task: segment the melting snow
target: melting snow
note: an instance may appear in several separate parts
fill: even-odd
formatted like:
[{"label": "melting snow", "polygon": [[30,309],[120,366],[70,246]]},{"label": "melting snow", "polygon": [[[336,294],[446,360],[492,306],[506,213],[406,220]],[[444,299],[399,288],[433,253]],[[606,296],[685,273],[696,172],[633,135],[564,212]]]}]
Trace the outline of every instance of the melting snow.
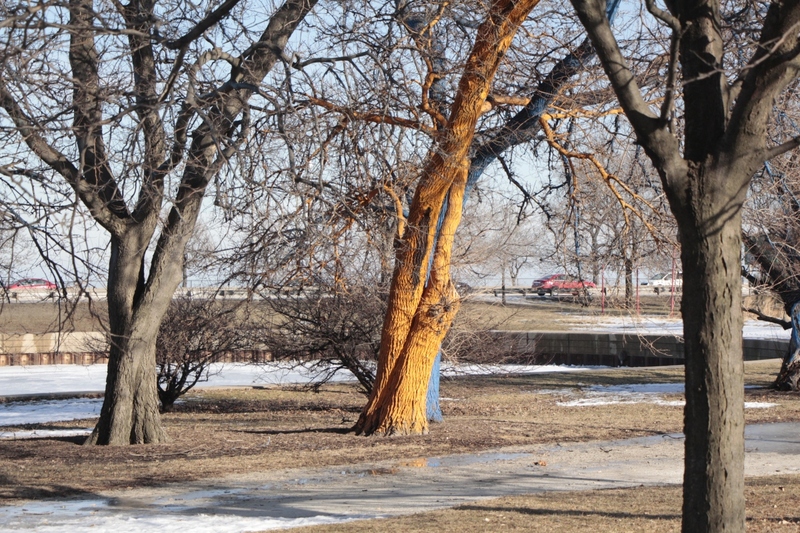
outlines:
[{"label": "melting snow", "polygon": [[[106,365],[38,365],[34,366],[12,366],[0,367],[0,394],[12,396],[25,394],[74,393],[102,392],[105,385]],[[22,401],[0,403],[0,427],[88,419],[98,417],[103,400],[99,398],[69,398],[69,399]],[[196,388],[294,384],[310,382],[320,373],[311,365],[299,365],[287,363],[272,363],[261,365],[235,364],[214,364],[209,380]],[[449,365],[442,370],[446,375],[469,374],[511,373],[575,372],[589,368],[551,365]],[[73,430],[69,434],[54,430],[0,432],[0,439],[41,438],[51,436],[72,436],[80,434]],[[339,371],[335,377],[336,381],[353,380],[352,374],[346,371]]]},{"label": "melting snow", "polygon": [[[571,329],[575,331],[590,331],[604,333],[619,333],[635,335],[666,335],[683,336],[683,324],[681,319],[666,319],[644,316],[588,317],[582,316],[568,319]],[[743,329],[743,337],[747,339],[788,340],[791,334],[791,330],[785,330],[779,325],[757,320],[746,320]]]},{"label": "melting snow", "polygon": [[[232,514],[211,514],[197,513],[195,508],[182,513],[179,508],[174,512],[156,512],[132,509],[128,512],[120,512],[111,501],[99,500],[88,500],[49,502],[30,502],[18,507],[0,507],[0,521],[3,525],[3,531],[30,531],[30,521],[26,519],[32,515],[44,517],[35,528],[36,533],[71,533],[84,530],[111,531],[115,533],[182,533],[188,531],[195,533],[234,533],[292,528],[306,526],[341,523],[359,519],[377,518],[381,515],[369,515],[355,514],[344,516],[317,515],[292,518],[251,516]],[[46,517],[50,515],[57,517],[57,522],[48,525]]]},{"label": "melting snow", "polygon": [[[667,400],[662,396],[670,394],[684,394],[684,383],[662,383],[660,384],[633,384],[613,386],[592,386],[585,389],[586,397],[564,402],[558,402],[558,405],[568,407],[579,407],[647,403],[665,406],[674,406],[681,407],[685,405],[685,400]],[[765,402],[745,402],[745,408],[768,408],[777,406],[777,404]]]},{"label": "melting snow", "polygon": [[33,424],[64,421],[91,418],[99,416],[102,400],[97,398],[70,398],[72,399],[14,402],[0,404],[0,426],[16,426],[24,424]]}]

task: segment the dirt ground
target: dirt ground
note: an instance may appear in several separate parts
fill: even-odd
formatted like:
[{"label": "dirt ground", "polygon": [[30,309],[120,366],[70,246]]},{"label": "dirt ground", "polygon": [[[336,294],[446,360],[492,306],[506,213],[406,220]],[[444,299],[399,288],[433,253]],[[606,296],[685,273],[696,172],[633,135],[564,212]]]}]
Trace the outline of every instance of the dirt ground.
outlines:
[{"label": "dirt ground", "polygon": [[[463,303],[456,320],[455,327],[469,330],[490,329],[500,329],[510,331],[568,331],[583,316],[601,316],[600,300],[596,298],[587,306],[568,295],[557,299],[533,295],[509,297],[507,305],[501,305],[501,298],[484,294],[467,297]],[[78,305],[48,301],[35,303],[0,303],[0,333],[13,334],[54,332],[60,328],[65,331],[102,331],[107,320],[106,301],[87,302],[82,300]],[[644,292],[640,298],[639,310],[642,315],[667,317],[671,314],[678,316],[680,300],[676,298],[675,306],[671,309],[669,296],[657,296]],[[746,307],[760,308],[763,312],[783,318],[783,309],[766,295],[746,297]],[[606,316],[631,315],[633,310],[613,306],[616,301],[610,298],[603,312]]]},{"label": "dirt ground", "polygon": [[[566,315],[578,311],[591,313],[600,310],[588,309],[577,306],[567,299],[560,301],[534,297],[525,299],[525,305],[519,305],[519,299],[501,307],[499,298],[486,301],[465,301],[459,314],[457,320],[463,327],[514,330],[565,330],[569,326],[559,321],[559,315]],[[0,304],[0,333],[13,334],[54,332],[61,328],[65,331],[102,331],[107,320],[107,311],[104,300],[90,304],[84,301],[75,306],[57,302],[49,302]]]}]

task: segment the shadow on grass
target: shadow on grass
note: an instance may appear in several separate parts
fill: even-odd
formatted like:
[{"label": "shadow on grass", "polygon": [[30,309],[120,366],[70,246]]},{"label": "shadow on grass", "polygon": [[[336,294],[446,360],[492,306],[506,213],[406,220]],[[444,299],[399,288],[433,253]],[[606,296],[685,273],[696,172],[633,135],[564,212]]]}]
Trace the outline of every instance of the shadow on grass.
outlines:
[{"label": "shadow on grass", "polygon": [[599,510],[583,509],[570,509],[570,510],[547,508],[534,508],[478,505],[463,505],[457,507],[456,510],[461,510],[485,512],[511,512],[533,516],[551,516],[558,515],[572,517],[580,517],[593,516],[616,519],[641,519],[664,520],[681,520],[681,514],[646,514],[622,512],[612,512]]},{"label": "shadow on grass", "polygon": [[36,500],[70,498],[83,498],[90,499],[98,497],[95,493],[67,485],[53,484],[38,486],[22,485],[17,482],[13,482],[4,476],[0,476],[0,500]]},{"label": "shadow on grass", "polygon": [[344,435],[352,432],[352,426],[348,426],[343,428],[308,428],[292,430],[231,430],[231,432],[238,433],[261,435],[301,434],[326,433]]},{"label": "shadow on grass", "polygon": [[272,413],[301,411],[306,412],[324,412],[333,411],[360,412],[361,408],[356,406],[338,405],[334,403],[325,401],[319,401],[313,396],[303,393],[298,400],[252,400],[218,399],[193,399],[182,404],[176,405],[170,414],[193,414],[197,413],[220,414],[248,414],[260,412]]}]

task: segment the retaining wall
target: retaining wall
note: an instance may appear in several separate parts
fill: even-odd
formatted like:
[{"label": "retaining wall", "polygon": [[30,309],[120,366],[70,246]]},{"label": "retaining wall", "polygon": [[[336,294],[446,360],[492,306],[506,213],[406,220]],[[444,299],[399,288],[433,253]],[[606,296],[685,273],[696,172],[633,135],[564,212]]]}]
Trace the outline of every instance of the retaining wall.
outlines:
[{"label": "retaining wall", "polygon": [[[512,332],[496,331],[497,342],[502,343],[509,348],[508,355],[518,354],[520,359],[542,364],[548,363],[559,364],[616,366],[647,366],[680,365],[684,364],[683,341],[681,337],[658,335],[635,335],[612,333],[538,332]],[[743,348],[745,361],[783,358],[788,349],[789,340],[744,339]]]},{"label": "retaining wall", "polygon": [[[517,332],[495,331],[496,342],[506,347],[507,359],[522,363],[621,366],[646,366],[683,365],[683,339],[673,336],[631,335],[611,333],[539,332]],[[91,364],[107,362],[107,343],[103,333],[95,332],[62,333],[14,335],[0,334],[0,366],[42,364]],[[745,361],[783,358],[788,349],[789,340],[744,339],[744,357]],[[269,360],[269,354],[260,349],[227,354],[224,359],[229,362],[239,362],[257,360]]]}]

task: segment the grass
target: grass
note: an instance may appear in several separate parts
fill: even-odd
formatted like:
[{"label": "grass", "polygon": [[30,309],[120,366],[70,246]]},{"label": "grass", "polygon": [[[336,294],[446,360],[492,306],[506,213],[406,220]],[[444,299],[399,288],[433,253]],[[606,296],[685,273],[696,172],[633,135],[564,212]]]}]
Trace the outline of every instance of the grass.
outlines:
[{"label": "grass", "polygon": [[[462,376],[442,381],[444,424],[434,425],[428,435],[369,439],[349,432],[366,400],[352,384],[326,384],[319,393],[287,387],[208,389],[193,394],[162,418],[171,441],[163,445],[136,447],[84,447],[74,438],[3,441],[0,450],[0,503],[23,499],[73,495],[130,487],[144,487],[229,475],[276,471],[288,468],[312,468],[476,452],[503,447],[605,440],[681,432],[683,408],[642,403],[575,408],[562,405],[562,401],[585,397],[588,385],[676,382],[682,380],[682,368],[615,369],[558,374]],[[746,390],[747,400],[777,403],[776,408],[748,410],[747,422],[800,421],[800,396],[758,388]],[[769,383],[780,363],[776,361],[746,363],[746,383],[761,386]],[[93,420],[21,426],[16,429],[91,427]]]}]

